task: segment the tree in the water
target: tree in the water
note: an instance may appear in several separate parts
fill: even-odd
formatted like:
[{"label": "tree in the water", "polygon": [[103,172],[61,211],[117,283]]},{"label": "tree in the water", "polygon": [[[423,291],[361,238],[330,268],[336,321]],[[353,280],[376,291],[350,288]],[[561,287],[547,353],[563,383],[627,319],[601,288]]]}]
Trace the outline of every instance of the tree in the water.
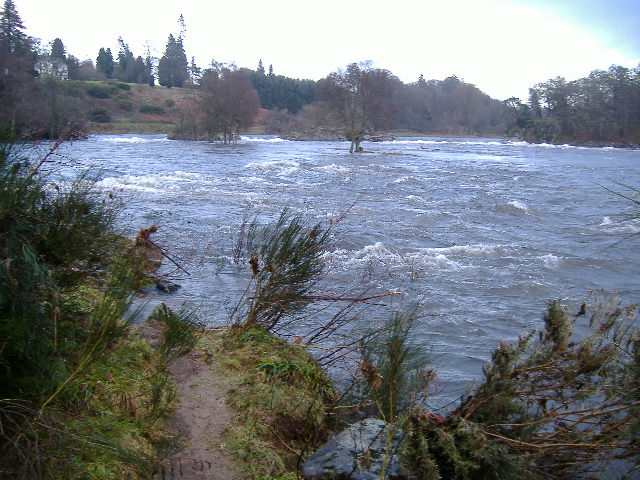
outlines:
[{"label": "tree in the water", "polygon": [[350,153],[363,151],[361,143],[366,135],[389,124],[395,115],[395,108],[393,104],[393,93],[396,86],[400,85],[400,81],[387,70],[373,69],[370,61],[358,64],[352,63],[344,70],[340,70],[332,73],[318,83],[318,99],[323,101],[335,116],[347,138],[351,142]]},{"label": "tree in the water", "polygon": [[211,140],[219,139],[226,143],[235,142],[238,138],[241,129],[250,126],[260,109],[260,102],[259,97],[248,76],[243,71],[225,69],[211,69],[204,74],[200,82],[202,94],[200,108],[203,115],[203,127],[207,138]]}]

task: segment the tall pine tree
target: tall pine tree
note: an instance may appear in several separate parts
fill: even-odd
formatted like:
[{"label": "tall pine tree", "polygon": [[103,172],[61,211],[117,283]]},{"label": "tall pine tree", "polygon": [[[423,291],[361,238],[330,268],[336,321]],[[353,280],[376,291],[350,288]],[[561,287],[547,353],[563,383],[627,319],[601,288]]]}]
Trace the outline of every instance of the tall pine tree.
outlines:
[{"label": "tall pine tree", "polygon": [[11,71],[16,69],[33,73],[33,66],[35,62],[35,55],[32,48],[32,41],[24,32],[24,26],[15,6],[13,0],[5,0],[2,14],[0,17],[0,68],[5,76],[9,75]]},{"label": "tall pine tree", "polygon": [[113,56],[110,48],[104,49],[105,48],[100,48],[96,61],[96,69],[105,75],[106,78],[112,78],[115,68],[115,64]]},{"label": "tall pine tree", "polygon": [[181,37],[176,40],[172,34],[169,34],[166,49],[164,54],[159,61],[158,68],[158,81],[160,85],[168,87],[182,87],[189,77],[188,68],[188,63]]}]

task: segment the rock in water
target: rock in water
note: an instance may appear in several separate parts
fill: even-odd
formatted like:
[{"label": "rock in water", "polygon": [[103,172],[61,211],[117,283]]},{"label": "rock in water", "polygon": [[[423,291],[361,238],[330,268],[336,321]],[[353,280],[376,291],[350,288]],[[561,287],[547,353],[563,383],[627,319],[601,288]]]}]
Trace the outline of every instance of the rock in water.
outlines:
[{"label": "rock in water", "polygon": [[161,291],[166,293],[170,293],[174,292],[180,288],[180,285],[174,283],[169,281],[163,280],[159,280],[161,281],[156,282],[156,288]]},{"label": "rock in water", "polygon": [[387,443],[390,425],[380,419],[366,419],[353,425],[349,428],[341,432],[307,459],[303,467],[303,477],[307,480],[339,480],[343,479],[362,480],[379,480],[384,467],[386,471],[385,478],[389,479],[400,478],[400,468],[397,453],[402,434],[401,430],[394,431],[391,443],[387,453]]}]

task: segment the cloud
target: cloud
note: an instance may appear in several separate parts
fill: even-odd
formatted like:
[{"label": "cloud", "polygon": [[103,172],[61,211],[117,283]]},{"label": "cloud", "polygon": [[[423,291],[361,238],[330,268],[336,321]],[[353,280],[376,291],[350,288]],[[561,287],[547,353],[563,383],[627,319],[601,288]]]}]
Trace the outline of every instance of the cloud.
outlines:
[{"label": "cloud", "polygon": [[[571,80],[589,74],[592,70],[616,64],[632,67],[637,65],[639,56],[625,46],[623,29],[609,28],[605,35],[598,23],[622,25],[625,20],[637,27],[637,8],[629,15],[630,1],[616,0],[602,5],[594,0],[557,2],[553,0],[484,0],[430,1],[330,0],[302,5],[297,0],[247,0],[226,4],[188,0],[181,1],[111,0],[107,6],[97,8],[89,2],[77,0],[15,0],[29,33],[48,41],[60,36],[70,53],[82,58],[95,58],[100,47],[109,47],[117,54],[117,39],[120,35],[136,55],[144,55],[148,43],[156,56],[162,56],[169,33],[179,34],[178,16],[183,13],[186,24],[185,50],[189,59],[193,56],[201,67],[207,67],[213,59],[223,62],[234,62],[240,67],[256,68],[261,58],[266,68],[273,64],[275,73],[298,78],[318,79],[352,62],[372,60],[376,67],[388,69],[406,83],[415,81],[421,73],[428,79],[441,79],[454,74],[496,98],[520,97],[526,99],[528,87],[559,75]],[[640,43],[640,36],[634,35],[628,44]],[[592,5],[592,9],[578,9],[578,5]]]}]

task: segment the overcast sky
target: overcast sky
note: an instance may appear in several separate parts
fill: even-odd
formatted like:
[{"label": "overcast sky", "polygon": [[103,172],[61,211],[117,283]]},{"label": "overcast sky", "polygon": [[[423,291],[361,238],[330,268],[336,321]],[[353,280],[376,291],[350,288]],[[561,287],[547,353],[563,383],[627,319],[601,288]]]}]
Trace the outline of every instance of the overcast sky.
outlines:
[{"label": "overcast sky", "polygon": [[320,2],[293,0],[237,0],[233,1],[163,0],[111,0],[104,2],[81,0],[13,0],[28,34],[47,43],[57,37],[62,40],[68,52],[82,60],[89,58],[95,62],[99,49],[109,47],[116,57],[118,50],[117,40],[120,35],[136,56],[145,56],[147,43],[155,57],[163,54],[169,33],[180,35],[179,15],[183,14],[186,26],[184,42],[187,58],[194,57],[200,67],[207,67],[213,59],[255,69],[261,58],[266,69],[273,64],[274,73],[296,78],[318,79],[353,62],[372,60],[375,67],[387,69],[405,82],[414,82],[422,73],[426,79],[443,79],[451,75],[473,84],[494,98],[503,99],[514,96],[526,101],[529,87],[559,75],[571,80],[586,76],[594,69],[606,69],[613,64],[634,68],[640,63],[640,0],[324,0]]}]

